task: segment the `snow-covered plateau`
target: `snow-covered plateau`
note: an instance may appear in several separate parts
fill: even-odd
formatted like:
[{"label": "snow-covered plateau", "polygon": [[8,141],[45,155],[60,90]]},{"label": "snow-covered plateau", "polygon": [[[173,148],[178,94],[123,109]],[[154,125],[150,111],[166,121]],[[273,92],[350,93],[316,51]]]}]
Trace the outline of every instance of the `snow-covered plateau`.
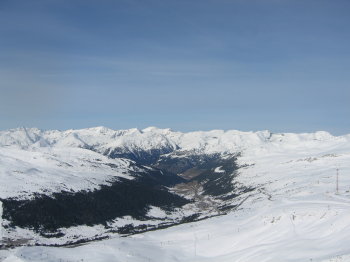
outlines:
[{"label": "snow-covered plateau", "polygon": [[210,261],[214,262],[299,261],[339,262],[350,261],[350,135],[334,136],[326,132],[296,134],[286,133],[225,131],[219,130],[183,133],[152,127],[144,129],[114,130],[102,127],[81,130],[51,131],[21,128],[0,132],[0,215],[2,211],[2,239],[0,243],[0,261],[50,261],[54,262],[73,261],[123,261],[141,262]]}]

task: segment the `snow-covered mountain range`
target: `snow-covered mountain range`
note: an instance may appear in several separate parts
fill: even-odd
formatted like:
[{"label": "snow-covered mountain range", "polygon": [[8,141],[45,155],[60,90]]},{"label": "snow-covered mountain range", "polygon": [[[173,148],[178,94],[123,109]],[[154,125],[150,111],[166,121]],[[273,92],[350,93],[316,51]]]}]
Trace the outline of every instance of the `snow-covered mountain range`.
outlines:
[{"label": "snow-covered mountain range", "polygon": [[0,147],[16,146],[23,149],[38,148],[83,148],[92,150],[105,155],[109,155],[113,152],[124,153],[135,153],[141,151],[162,150],[171,152],[175,150],[186,151],[194,150],[200,152],[210,153],[219,152],[235,152],[245,150],[249,148],[271,145],[283,148],[297,147],[301,145],[312,147],[318,144],[350,141],[350,135],[337,137],[333,136],[327,132],[321,131],[314,133],[295,134],[293,133],[282,133],[274,134],[268,131],[250,132],[243,132],[235,130],[231,130],[227,131],[219,130],[192,132],[187,133],[177,132],[167,129],[159,129],[155,127],[151,127],[140,130],[135,128],[126,130],[114,130],[103,127],[96,127],[87,129],[60,131],[56,130],[44,131],[34,128],[21,128],[4,131],[0,131]]},{"label": "snow-covered mountain range", "polygon": [[[19,128],[0,132],[0,200],[3,204],[3,246],[22,246],[10,251],[0,251],[0,259],[19,259],[29,261],[43,253],[57,262],[64,257],[71,261],[161,261],[198,261],[350,261],[350,250],[347,244],[350,238],[350,135],[334,136],[326,132],[306,133],[302,134],[286,133],[226,131],[219,130],[185,133],[152,127],[144,129],[114,130],[103,127],[62,131]],[[26,247],[34,244],[60,245],[103,238],[111,239],[71,249],[48,249],[41,247]],[[123,239],[119,237],[135,233],[140,233]],[[337,192],[336,185],[337,168],[339,176]],[[148,230],[176,226],[152,232]],[[88,252],[92,247],[99,252]]]}]

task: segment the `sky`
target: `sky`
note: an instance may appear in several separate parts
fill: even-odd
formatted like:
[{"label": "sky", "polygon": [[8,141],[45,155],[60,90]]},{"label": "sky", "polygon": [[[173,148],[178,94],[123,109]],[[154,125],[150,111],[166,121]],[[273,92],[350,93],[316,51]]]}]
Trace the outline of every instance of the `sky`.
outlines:
[{"label": "sky", "polygon": [[182,131],[222,129],[234,129],[246,131],[269,130],[273,132],[310,132],[325,130],[337,135],[350,134],[350,0],[126,0],[0,0],[0,130],[24,126],[45,129],[71,129],[101,126],[117,129],[154,126]]}]

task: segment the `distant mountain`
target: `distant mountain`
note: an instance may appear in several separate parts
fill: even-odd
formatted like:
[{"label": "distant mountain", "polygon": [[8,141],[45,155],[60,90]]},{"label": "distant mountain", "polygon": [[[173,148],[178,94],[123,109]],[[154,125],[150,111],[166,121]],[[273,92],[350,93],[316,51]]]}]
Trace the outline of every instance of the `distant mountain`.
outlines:
[{"label": "distant mountain", "polygon": [[151,127],[143,129],[114,130],[103,127],[95,127],[86,129],[61,131],[55,130],[43,131],[36,128],[21,128],[4,131],[0,131],[0,146],[16,146],[23,149],[32,148],[83,148],[91,150],[107,156],[114,157],[125,154],[141,161],[143,157],[140,152],[148,153],[154,155],[160,155],[170,153],[176,151],[194,151],[204,153],[222,153],[226,152],[235,153],[254,147],[265,147],[269,145],[283,147],[297,146],[305,143],[314,144],[318,141],[349,141],[350,135],[336,137],[324,131],[313,133],[296,134],[292,133],[279,133],[275,134],[268,131],[250,132],[244,132],[233,130],[226,131],[220,130],[216,130],[204,132],[191,132],[187,133],[175,132],[169,129],[159,129],[155,127]]}]

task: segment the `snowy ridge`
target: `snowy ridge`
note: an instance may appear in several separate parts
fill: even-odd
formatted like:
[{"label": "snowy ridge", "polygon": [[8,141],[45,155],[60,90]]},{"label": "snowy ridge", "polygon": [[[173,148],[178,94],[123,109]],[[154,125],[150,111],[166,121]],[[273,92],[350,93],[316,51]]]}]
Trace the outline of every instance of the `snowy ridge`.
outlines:
[{"label": "snowy ridge", "polygon": [[130,167],[130,161],[123,159],[110,159],[100,154],[85,149],[77,148],[72,148],[68,149],[62,148],[40,148],[40,150],[29,149],[25,150],[16,148],[0,147],[0,179],[7,183],[0,183],[0,198],[9,198],[13,197],[20,198],[29,198],[35,193],[45,193],[67,191],[92,190],[100,186],[108,183],[107,181],[120,177],[130,179],[134,178],[129,175],[130,171],[134,171],[135,167]]},{"label": "snowy ridge", "polygon": [[287,148],[305,146],[314,146],[320,142],[333,143],[337,144],[350,141],[350,135],[336,137],[327,132],[321,131],[314,133],[305,133],[301,134],[287,133],[273,134],[268,131],[248,132],[243,132],[235,130],[231,130],[227,131],[219,130],[191,132],[185,133],[173,131],[169,129],[160,129],[153,127],[142,129],[114,130],[103,127],[97,127],[88,129],[60,131],[56,130],[43,131],[36,128],[20,128],[0,132],[0,146],[16,146],[21,148],[56,147],[68,147],[91,148],[98,152],[102,153],[115,148],[121,148],[126,151],[139,150],[143,150],[147,151],[153,149],[168,148],[173,150],[177,149],[185,151],[192,150],[203,151],[207,153],[214,152],[236,152],[252,147],[263,146],[267,144],[272,144],[276,147]]}]

